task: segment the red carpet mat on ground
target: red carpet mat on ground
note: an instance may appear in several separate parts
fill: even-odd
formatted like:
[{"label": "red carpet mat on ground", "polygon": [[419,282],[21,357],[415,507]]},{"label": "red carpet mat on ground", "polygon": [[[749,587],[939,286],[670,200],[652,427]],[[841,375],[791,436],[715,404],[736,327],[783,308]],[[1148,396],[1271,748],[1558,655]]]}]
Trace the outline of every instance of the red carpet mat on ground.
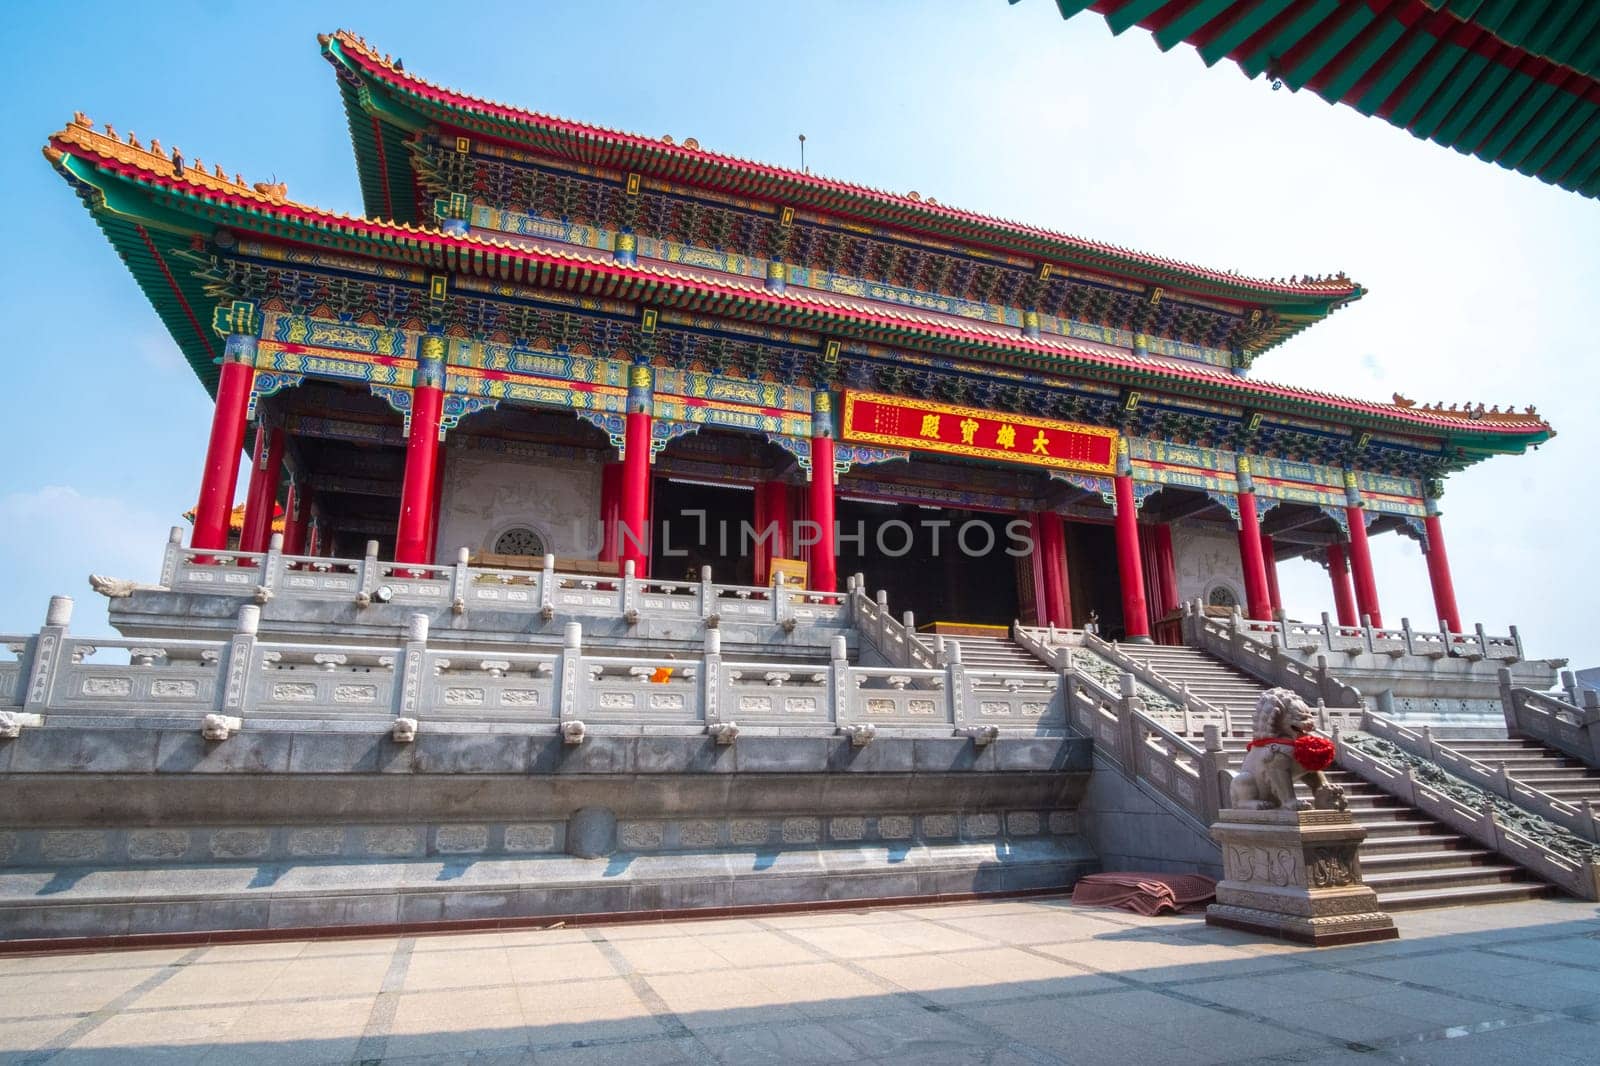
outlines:
[{"label": "red carpet mat on ground", "polygon": [[1128,873],[1100,873],[1083,876],[1075,885],[1072,897],[1074,905],[1116,907],[1151,916],[1167,911],[1178,912],[1199,907],[1214,898],[1216,881],[1208,876],[1193,874]]}]

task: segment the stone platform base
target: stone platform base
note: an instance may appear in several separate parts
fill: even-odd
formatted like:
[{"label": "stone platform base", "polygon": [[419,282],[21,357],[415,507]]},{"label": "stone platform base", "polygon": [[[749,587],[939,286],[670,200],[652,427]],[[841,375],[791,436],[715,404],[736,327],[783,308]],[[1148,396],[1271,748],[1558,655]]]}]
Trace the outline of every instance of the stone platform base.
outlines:
[{"label": "stone platform base", "polygon": [[26,949],[32,943],[84,938],[103,943],[198,934],[253,935],[371,931],[591,915],[755,908],[849,900],[935,898],[1067,889],[1080,877],[1099,868],[1090,850],[1078,836],[978,843],[833,846],[669,854],[617,853],[592,860],[559,854],[516,858],[205,865],[180,864],[117,868],[11,869],[0,874],[0,951]]},{"label": "stone platform base", "polygon": [[1358,849],[1367,832],[1345,810],[1223,809],[1210,832],[1223,850],[1224,878],[1217,886],[1217,902],[1207,908],[1206,923],[1277,937],[1314,946],[1331,946],[1397,938],[1398,933],[1391,918],[1380,910],[1375,892],[1362,882]]},{"label": "stone platform base", "polygon": [[1386,914],[1361,914],[1308,918],[1295,917],[1253,908],[1214,904],[1207,908],[1206,924],[1271,936],[1316,947],[1347,945],[1393,939],[1397,939],[1400,933]]}]

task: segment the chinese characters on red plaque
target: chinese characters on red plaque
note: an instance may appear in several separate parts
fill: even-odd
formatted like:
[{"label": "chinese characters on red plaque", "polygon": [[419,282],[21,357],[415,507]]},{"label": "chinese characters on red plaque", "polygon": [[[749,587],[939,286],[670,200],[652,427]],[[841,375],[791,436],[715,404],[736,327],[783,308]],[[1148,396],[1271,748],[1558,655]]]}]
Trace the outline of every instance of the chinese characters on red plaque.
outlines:
[{"label": "chinese characters on red plaque", "polygon": [[1019,415],[997,414],[985,410],[872,393],[847,391],[844,396],[841,436],[843,440],[916,450],[937,452],[1101,474],[1115,473],[1117,430]]}]

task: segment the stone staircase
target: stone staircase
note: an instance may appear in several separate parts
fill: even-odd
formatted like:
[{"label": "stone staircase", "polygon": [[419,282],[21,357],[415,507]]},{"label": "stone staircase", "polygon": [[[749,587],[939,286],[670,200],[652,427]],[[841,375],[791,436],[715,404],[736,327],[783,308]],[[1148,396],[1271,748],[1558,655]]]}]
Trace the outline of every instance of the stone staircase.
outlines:
[{"label": "stone staircase", "polygon": [[1567,803],[1579,805],[1587,799],[1600,806],[1600,771],[1528,737],[1514,736],[1509,738],[1467,739],[1439,737],[1440,742],[1466,756],[1493,768],[1503,764],[1508,776]]},{"label": "stone staircase", "polygon": [[[1353,817],[1369,834],[1360,851],[1364,876],[1386,910],[1477,904],[1527,899],[1549,894],[1553,889],[1465,837],[1453,832],[1350,773],[1335,770],[1328,777],[1343,788]],[[1231,766],[1237,767],[1250,736],[1254,705],[1266,684],[1192,647],[1153,645],[1126,649],[1176,684],[1187,684],[1192,694],[1227,712],[1233,736],[1222,738]],[[1515,742],[1493,741],[1537,774],[1560,773],[1568,762]],[[1599,786],[1600,778],[1586,778]]]},{"label": "stone staircase", "polygon": [[[945,646],[959,645],[962,663],[970,669],[1003,671],[1052,677],[1052,671],[1009,637],[966,636],[956,637],[943,637]],[[918,636],[922,643],[931,650],[934,644],[929,636]]]}]

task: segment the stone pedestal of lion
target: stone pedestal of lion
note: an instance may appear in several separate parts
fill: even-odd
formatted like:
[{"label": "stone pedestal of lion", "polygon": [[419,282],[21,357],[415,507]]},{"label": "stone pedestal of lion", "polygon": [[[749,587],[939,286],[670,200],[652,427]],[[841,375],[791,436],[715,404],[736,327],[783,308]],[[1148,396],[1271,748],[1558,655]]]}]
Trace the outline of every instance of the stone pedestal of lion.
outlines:
[{"label": "stone pedestal of lion", "polygon": [[[1216,888],[1217,902],[1208,908],[1206,923],[1262,933],[1317,946],[1357,943],[1398,937],[1392,918],[1379,909],[1375,891],[1362,883],[1358,849],[1367,832],[1348,815],[1341,788],[1328,782],[1322,772],[1332,762],[1332,744],[1314,735],[1315,717],[1305,703],[1286,689],[1264,692],[1257,705],[1251,744],[1230,789],[1231,807],[1222,810],[1210,833],[1223,851],[1224,878]],[[1296,782],[1304,782],[1310,793],[1309,799],[1296,796]]]}]

